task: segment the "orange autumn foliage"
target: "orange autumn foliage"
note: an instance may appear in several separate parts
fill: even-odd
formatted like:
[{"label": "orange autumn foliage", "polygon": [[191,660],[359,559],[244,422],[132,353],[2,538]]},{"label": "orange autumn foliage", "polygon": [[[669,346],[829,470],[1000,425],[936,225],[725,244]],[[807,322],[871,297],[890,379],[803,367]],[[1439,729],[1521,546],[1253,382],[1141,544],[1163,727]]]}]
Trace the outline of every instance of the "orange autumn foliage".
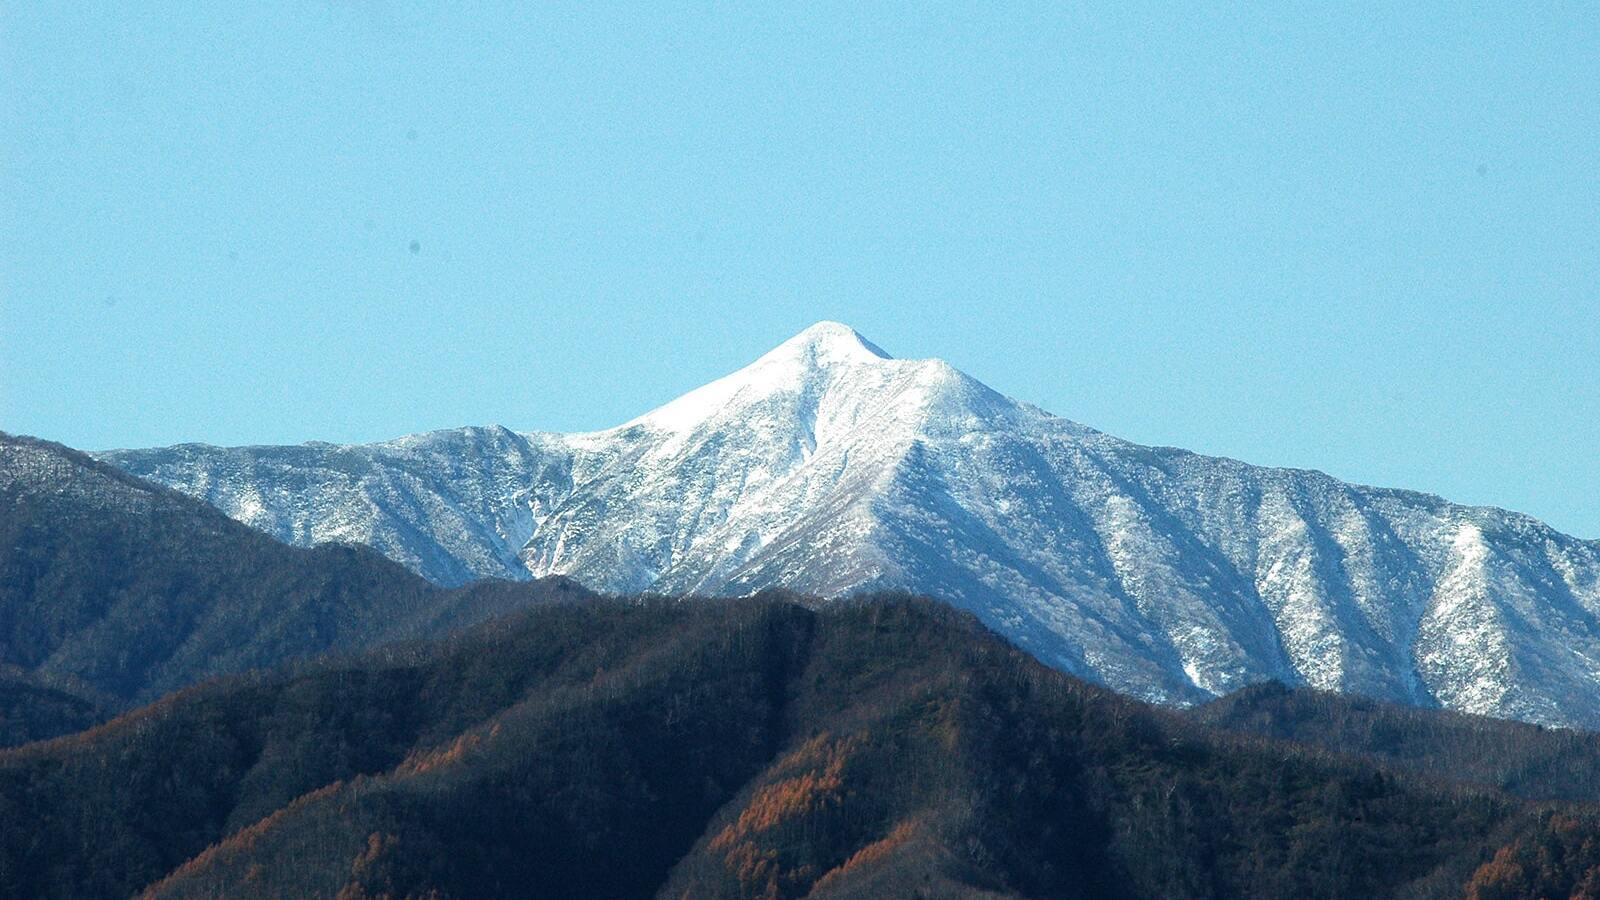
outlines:
[{"label": "orange autumn foliage", "polygon": [[1600,842],[1592,826],[1570,816],[1557,814],[1550,817],[1538,833],[1500,848],[1491,861],[1477,869],[1467,887],[1467,900],[1508,900],[1524,897],[1565,897],[1569,900],[1600,900]]},{"label": "orange autumn foliage", "polygon": [[857,740],[832,741],[828,734],[822,733],[811,739],[780,762],[781,770],[811,765],[811,770],[767,786],[758,791],[736,822],[728,826],[711,841],[710,846],[714,851],[726,848],[735,842],[771,828],[786,820],[815,812],[825,806],[842,804],[843,771],[845,763]]},{"label": "orange autumn foliage", "polygon": [[846,787],[845,768],[862,741],[856,737],[836,740],[826,732],[816,735],[779,761],[776,767],[779,772],[797,772],[759,789],[737,819],[709,841],[709,849],[723,853],[723,864],[742,886],[746,895],[775,900],[803,893],[820,873],[816,864],[782,860],[778,848],[763,845],[762,836],[784,825],[801,822],[820,813],[837,811],[845,806],[850,794]]},{"label": "orange autumn foliage", "polygon": [[223,840],[212,845],[171,872],[164,878],[148,887],[144,892],[145,896],[156,896],[170,883],[174,883],[189,875],[202,871],[218,857],[227,854],[247,853],[254,848],[261,837],[293,813],[321,799],[331,796],[340,790],[345,783],[339,779],[325,786],[304,794],[253,824],[241,829]]},{"label": "orange autumn foliage", "polygon": [[418,775],[461,760],[469,750],[481,743],[483,737],[476,733],[467,733],[461,735],[448,745],[431,749],[415,751],[406,757],[393,771],[396,776]]},{"label": "orange autumn foliage", "polygon": [[917,823],[908,819],[900,823],[885,837],[860,849],[841,865],[824,874],[813,886],[813,890],[823,889],[830,883],[857,869],[869,866],[888,857],[897,849],[906,844],[917,830]]},{"label": "orange autumn foliage", "polygon": [[367,847],[352,862],[351,879],[337,894],[336,900],[441,900],[440,891],[431,888],[421,892],[410,891],[402,892],[395,889],[389,884],[374,888],[365,883],[368,878],[376,877],[381,883],[383,879],[380,869],[380,864],[386,856],[394,856],[401,853],[399,836],[389,833],[371,832],[368,837]]}]

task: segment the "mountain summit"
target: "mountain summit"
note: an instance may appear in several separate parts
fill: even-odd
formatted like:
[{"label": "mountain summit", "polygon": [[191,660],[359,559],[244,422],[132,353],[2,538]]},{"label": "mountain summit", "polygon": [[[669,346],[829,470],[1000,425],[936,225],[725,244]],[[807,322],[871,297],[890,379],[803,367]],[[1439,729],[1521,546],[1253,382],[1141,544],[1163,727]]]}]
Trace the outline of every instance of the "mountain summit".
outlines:
[{"label": "mountain summit", "polygon": [[431,433],[373,445],[222,448],[194,445],[103,454],[122,468],[207,500],[232,516],[294,543],[366,542],[438,583],[562,573],[600,590],[731,595],[777,586],[831,598],[867,589],[907,589],[963,606],[1047,663],[1148,699],[1186,704],[1266,679],[1549,724],[1600,727],[1600,544],[1573,539],[1514,512],[1453,505],[1430,495],[1349,485],[1317,472],[1276,469],[1125,442],[1004,397],[940,361],[893,359],[847,326],[825,321],[807,329],[744,368],[612,430],[569,435],[477,428]]},{"label": "mountain summit", "polygon": [[935,380],[932,369],[949,370],[942,362],[931,360],[896,360],[846,325],[824,321],[811,326],[738,371],[692,391],[614,430],[622,432],[635,425],[656,431],[689,432],[714,420],[728,420],[771,404],[785,405],[788,397],[806,398],[812,405],[826,403],[826,411],[808,407],[798,411],[814,426],[820,418],[825,428],[832,426],[850,427],[877,402],[886,386],[897,378],[920,371],[925,381]]}]

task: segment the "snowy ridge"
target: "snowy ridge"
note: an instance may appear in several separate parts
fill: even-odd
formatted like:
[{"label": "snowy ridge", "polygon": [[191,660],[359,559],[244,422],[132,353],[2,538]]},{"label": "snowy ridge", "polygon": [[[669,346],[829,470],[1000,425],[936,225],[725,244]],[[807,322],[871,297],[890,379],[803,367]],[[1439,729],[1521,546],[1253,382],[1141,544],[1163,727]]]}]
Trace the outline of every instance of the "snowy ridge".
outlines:
[{"label": "snowy ridge", "polygon": [[578,435],[520,434],[496,427],[437,432],[373,445],[221,448],[194,445],[103,454],[120,467],[207,500],[232,516],[294,543],[354,539],[371,545],[437,582],[561,573],[605,591],[741,594],[776,585],[828,597],[874,588],[905,588],[962,605],[1046,662],[1148,699],[1186,704],[1266,678],[1548,724],[1600,726],[1600,545],[1565,536],[1530,518],[1501,510],[1456,506],[1430,495],[1349,485],[1317,472],[1276,469],[1132,444],[1003,397],[938,360],[895,360],[846,326],[820,322],[746,367],[612,430]]}]

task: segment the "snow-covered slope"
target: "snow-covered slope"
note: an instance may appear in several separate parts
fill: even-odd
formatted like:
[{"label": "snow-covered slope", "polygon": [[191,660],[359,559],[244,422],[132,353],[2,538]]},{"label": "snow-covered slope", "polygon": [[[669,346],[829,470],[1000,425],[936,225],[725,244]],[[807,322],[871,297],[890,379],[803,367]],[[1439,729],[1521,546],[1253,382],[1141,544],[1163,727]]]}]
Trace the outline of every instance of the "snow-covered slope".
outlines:
[{"label": "snow-covered slope", "polygon": [[1456,506],[1429,495],[1348,485],[1317,472],[1263,468],[1177,450],[1134,445],[1008,399],[937,360],[895,360],[844,325],[821,322],[735,373],[613,430],[579,435],[517,434],[498,427],[441,432],[373,445],[222,449],[195,445],[103,455],[128,470],[208,500],[230,514],[289,541],[363,540],[436,581],[564,573],[601,590],[738,595],[774,585],[830,597],[870,588],[902,588],[941,597],[971,611],[1047,662],[1151,700],[1188,703],[1266,678],[1550,724],[1600,726],[1600,544],[1567,537],[1529,518],[1502,510]]}]

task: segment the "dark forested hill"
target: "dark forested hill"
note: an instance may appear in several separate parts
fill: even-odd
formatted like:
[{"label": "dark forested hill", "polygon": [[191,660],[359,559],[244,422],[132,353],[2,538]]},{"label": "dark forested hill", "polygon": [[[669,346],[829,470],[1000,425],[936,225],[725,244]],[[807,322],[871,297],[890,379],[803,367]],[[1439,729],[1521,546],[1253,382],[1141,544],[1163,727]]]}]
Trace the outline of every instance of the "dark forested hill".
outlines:
[{"label": "dark forested hill", "polygon": [[1364,756],[1387,765],[1439,777],[1489,786],[1529,799],[1600,803],[1600,733],[1544,727],[1441,710],[1423,710],[1352,695],[1289,688],[1275,682],[1252,686],[1185,713],[1196,721],[1235,732],[1291,741],[1340,753]]},{"label": "dark forested hill", "polygon": [[445,626],[466,623],[572,588],[551,582],[520,586],[512,597],[501,588],[478,586],[445,593],[367,548],[331,544],[309,549],[290,547],[229,519],[206,504],[143,481],[58,444],[0,434],[0,668],[48,678],[53,694],[0,686],[2,722],[32,724],[0,727],[0,738],[39,736],[76,719],[58,706],[69,695],[77,711],[150,699],[209,676],[267,666],[329,650],[367,647],[396,636],[436,633]]},{"label": "dark forested hill", "polygon": [[11,746],[81,730],[103,721],[109,714],[108,708],[80,692],[67,687],[51,684],[35,675],[14,669],[0,669],[0,747]]},{"label": "dark forested hill", "polygon": [[1218,733],[1047,669],[960,614],[928,602],[880,597],[814,609],[781,600],[601,602],[534,607],[446,640],[198,686],[83,734],[0,752],[0,884],[10,896],[387,897],[1433,897],[1460,896],[1475,877],[1479,896],[1519,896],[1515,878],[1538,878],[1551,846],[1570,847],[1549,877],[1588,871],[1581,835],[1595,834],[1581,812],[1560,819],[1499,792],[1442,786],[1293,744]]}]

